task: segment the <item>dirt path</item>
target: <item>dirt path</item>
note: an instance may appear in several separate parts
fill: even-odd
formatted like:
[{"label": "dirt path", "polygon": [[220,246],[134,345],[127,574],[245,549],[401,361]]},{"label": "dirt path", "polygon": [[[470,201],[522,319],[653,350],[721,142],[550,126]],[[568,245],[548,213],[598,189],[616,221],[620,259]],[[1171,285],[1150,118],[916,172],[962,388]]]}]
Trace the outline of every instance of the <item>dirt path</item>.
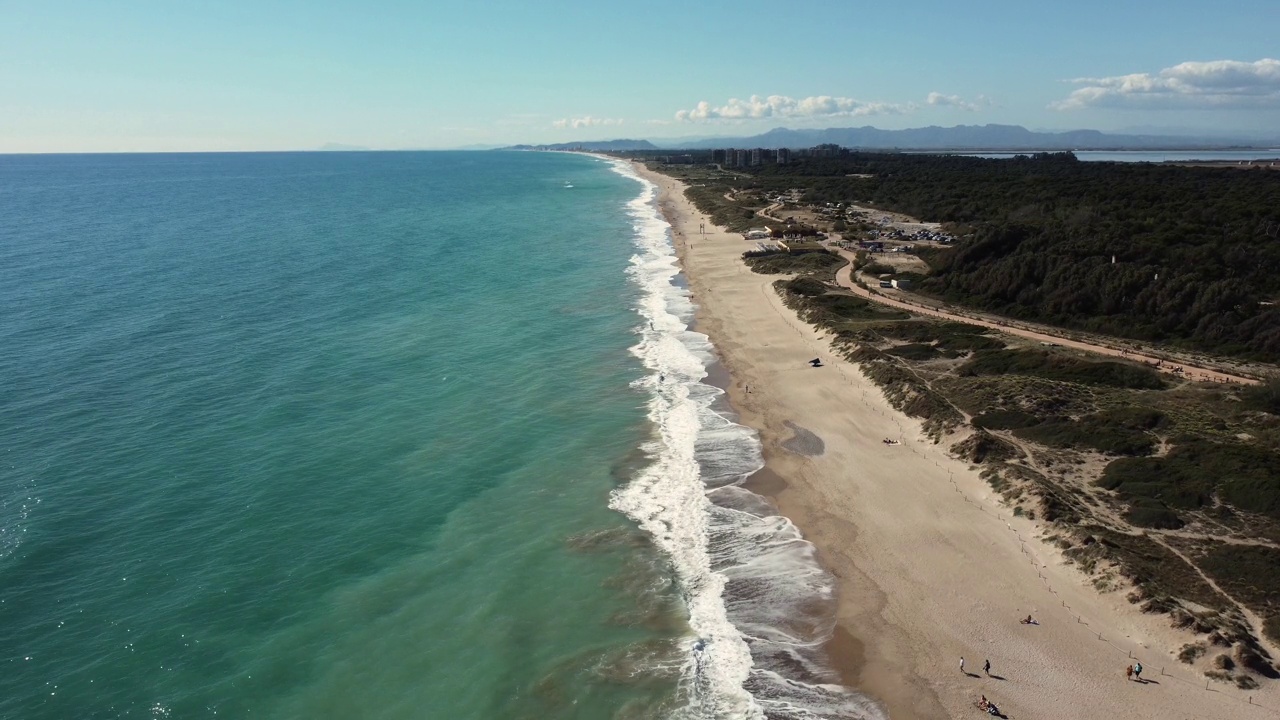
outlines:
[{"label": "dirt path", "polygon": [[1273,643],[1269,642],[1262,630],[1264,623],[1263,619],[1225,590],[1212,578],[1204,572],[1190,559],[1183,553],[1159,537],[1151,537],[1152,541],[1158,544],[1179,558],[1189,567],[1209,586],[1229,601],[1249,626],[1249,632],[1258,640],[1260,645],[1274,658],[1279,652]]},{"label": "dirt path", "polygon": [[[983,327],[1048,344],[1071,348],[1101,355],[1140,362],[1177,377],[1200,381],[1246,385],[1257,384],[1257,380],[1210,369],[1188,365],[1175,366],[1166,364],[1162,359],[1138,353],[1119,350],[1047,333],[1020,328],[949,312],[935,308],[891,298],[879,293],[874,293],[854,282],[852,276],[853,253],[838,249],[839,255],[850,262],[837,271],[836,278],[838,284],[863,298],[920,315],[926,315]],[[1175,368],[1183,369],[1176,373]]]}]

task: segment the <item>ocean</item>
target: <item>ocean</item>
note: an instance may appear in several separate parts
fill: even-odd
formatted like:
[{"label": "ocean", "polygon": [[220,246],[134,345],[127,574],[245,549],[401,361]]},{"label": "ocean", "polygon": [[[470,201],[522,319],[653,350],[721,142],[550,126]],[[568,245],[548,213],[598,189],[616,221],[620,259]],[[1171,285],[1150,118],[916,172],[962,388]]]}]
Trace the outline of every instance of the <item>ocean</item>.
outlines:
[{"label": "ocean", "polygon": [[833,584],[795,528],[740,483],[761,465],[758,441],[706,379],[715,351],[699,332],[651,186],[621,164],[570,153],[421,153],[0,156],[0,588],[0,718],[877,718],[876,705],[837,683],[820,650],[830,633]]}]

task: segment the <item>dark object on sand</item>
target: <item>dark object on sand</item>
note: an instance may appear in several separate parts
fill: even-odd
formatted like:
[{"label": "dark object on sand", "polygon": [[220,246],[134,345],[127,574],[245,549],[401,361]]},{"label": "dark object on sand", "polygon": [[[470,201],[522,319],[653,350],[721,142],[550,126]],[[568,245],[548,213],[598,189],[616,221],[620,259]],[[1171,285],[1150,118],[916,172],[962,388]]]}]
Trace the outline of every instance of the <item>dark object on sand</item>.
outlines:
[{"label": "dark object on sand", "polygon": [[808,363],[813,367],[822,367],[822,362],[820,358],[815,358]]}]

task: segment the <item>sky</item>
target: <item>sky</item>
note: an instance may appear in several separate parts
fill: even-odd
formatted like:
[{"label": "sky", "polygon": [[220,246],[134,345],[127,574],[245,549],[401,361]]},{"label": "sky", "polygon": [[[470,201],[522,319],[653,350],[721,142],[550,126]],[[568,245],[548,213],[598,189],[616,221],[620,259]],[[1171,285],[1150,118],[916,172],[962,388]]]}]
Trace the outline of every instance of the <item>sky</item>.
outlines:
[{"label": "sky", "polygon": [[623,138],[743,137],[775,128],[1016,124],[1037,130],[1096,129],[1113,132],[1280,136],[1280,0],[1134,1],[862,0],[649,0],[623,3],[606,0],[362,0],[198,0],[0,1],[0,153],[264,150],[306,150],[336,144],[382,149],[419,149]]}]

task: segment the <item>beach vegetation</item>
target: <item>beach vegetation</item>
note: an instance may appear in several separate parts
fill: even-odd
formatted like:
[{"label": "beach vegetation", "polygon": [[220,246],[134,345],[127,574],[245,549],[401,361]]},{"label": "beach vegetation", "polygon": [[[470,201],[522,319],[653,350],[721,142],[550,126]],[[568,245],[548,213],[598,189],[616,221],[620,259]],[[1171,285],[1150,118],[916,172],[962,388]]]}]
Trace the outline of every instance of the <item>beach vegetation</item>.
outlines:
[{"label": "beach vegetation", "polygon": [[944,224],[956,239],[945,246],[919,246],[917,254],[930,266],[929,277],[913,289],[956,304],[1073,329],[1273,362],[1280,360],[1280,260],[1280,243],[1274,242],[1280,186],[1275,173],[1148,163],[1078,162],[1071,153],[1041,153],[1003,160],[951,155],[850,152],[835,158],[799,158],[788,164],[749,168],[731,179],[706,179],[693,200],[720,223],[730,184],[752,191],[731,196],[753,213],[763,205],[759,192],[801,191],[801,204],[856,203]]},{"label": "beach vegetation", "polygon": [[1176,607],[1175,598],[1184,599],[1206,608],[1224,610],[1230,607],[1230,602],[1203,579],[1196,569],[1166,547],[1145,535],[1133,535],[1115,531],[1099,525],[1082,525],[1077,528],[1077,534],[1082,540],[1063,554],[1084,566],[1089,561],[1117,562],[1122,575],[1135,585],[1139,591],[1133,598],[1147,610],[1153,612],[1168,612]]},{"label": "beach vegetation", "polygon": [[1036,415],[1018,410],[995,410],[972,417],[971,423],[976,427],[991,430],[1005,430],[1025,428],[1041,423],[1042,419]]},{"label": "beach vegetation", "polygon": [[1118,459],[1107,465],[1098,481],[1099,486],[1115,491],[1132,503],[1141,498],[1159,501],[1173,508],[1195,510],[1211,506],[1220,499],[1238,509],[1280,520],[1280,457],[1271,449],[1240,443],[1222,443],[1199,439],[1176,445],[1165,457]]},{"label": "beach vegetation", "polygon": [[1280,378],[1273,378],[1263,383],[1248,387],[1241,391],[1241,398],[1246,408],[1267,413],[1273,415],[1280,415]]},{"label": "beach vegetation", "polygon": [[1280,644],[1280,610],[1265,619],[1263,627],[1264,632],[1271,642],[1276,644]]},{"label": "beach vegetation", "polygon": [[1186,643],[1178,653],[1178,657],[1181,662],[1189,664],[1193,663],[1207,652],[1207,647],[1203,642]]},{"label": "beach vegetation", "polygon": [[923,419],[925,432],[939,440],[944,432],[964,423],[964,416],[942,395],[930,386],[928,381],[904,365],[900,360],[872,347],[864,345],[849,353],[847,357],[860,364],[861,371],[882,387],[886,397],[894,407],[909,415]]},{"label": "beach vegetation", "polygon": [[751,169],[758,182],[804,189],[803,202],[819,204],[869,200],[873,206],[964,229],[956,243],[919,253],[931,267],[930,277],[916,289],[958,304],[1058,326],[1271,361],[1280,360],[1280,307],[1270,303],[1280,292],[1280,246],[1268,234],[1280,205],[1280,185],[1273,173],[1250,173],[1233,169],[1137,163],[1077,162],[1070,153],[1044,153],[1007,160],[941,155],[851,152],[840,158],[803,158],[793,163]]},{"label": "beach vegetation", "polygon": [[[1224,591],[1258,609],[1264,618],[1280,618],[1280,549],[1264,546],[1219,543],[1198,559],[1199,565]],[[1271,633],[1275,630],[1275,624],[1271,623]]]},{"label": "beach vegetation", "polygon": [[927,343],[909,343],[890,347],[885,349],[886,353],[909,360],[920,361],[932,360],[943,356],[934,345]]},{"label": "beach vegetation", "polygon": [[1025,454],[1015,445],[990,433],[979,430],[964,440],[952,446],[952,453],[973,464],[1000,462],[1022,458]]},{"label": "beach vegetation", "polygon": [[1155,370],[1142,366],[1112,361],[1092,361],[1060,353],[1026,349],[1018,350],[1007,349],[981,352],[957,371],[960,376],[1021,374],[1036,376],[1046,379],[1122,388],[1149,389],[1160,389],[1166,386]]},{"label": "beach vegetation", "polygon": [[785,292],[792,294],[810,298],[825,295],[829,290],[828,286],[820,281],[810,277],[798,277],[787,281],[786,280],[783,286]]},{"label": "beach vegetation", "polygon": [[906,313],[885,308],[881,305],[856,296],[838,293],[830,293],[811,298],[810,308],[817,317],[826,319],[828,325],[840,320],[882,319],[888,317],[905,317]]},{"label": "beach vegetation", "polygon": [[796,252],[782,250],[776,251],[749,251],[743,254],[745,263],[755,272],[766,274],[786,274],[819,275],[825,278],[834,278],[835,271],[846,263],[839,255],[820,248],[814,251]]},{"label": "beach vegetation", "polygon": [[1147,498],[1137,498],[1123,515],[1126,521],[1136,526],[1149,528],[1168,529],[1180,529],[1186,524],[1177,513],[1158,500]]},{"label": "beach vegetation", "polygon": [[1156,439],[1148,433],[1111,423],[1097,422],[1097,415],[1077,420],[1062,418],[1051,418],[1039,423],[1014,430],[1017,437],[1051,447],[1087,449],[1114,455],[1146,455],[1152,452]]}]

